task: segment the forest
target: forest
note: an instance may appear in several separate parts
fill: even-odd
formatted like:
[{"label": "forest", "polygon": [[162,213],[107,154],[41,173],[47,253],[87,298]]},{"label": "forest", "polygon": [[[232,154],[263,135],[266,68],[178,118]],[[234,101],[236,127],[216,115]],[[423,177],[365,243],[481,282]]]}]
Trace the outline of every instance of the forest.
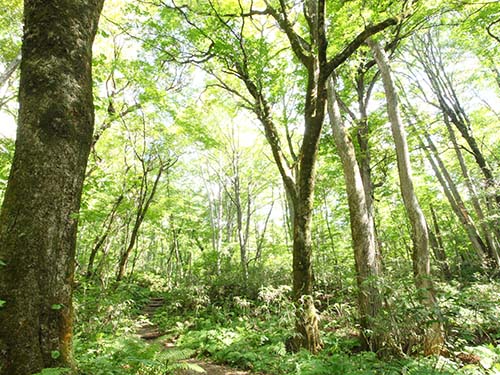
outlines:
[{"label": "forest", "polygon": [[56,0],[0,0],[0,269],[0,375],[251,374],[269,375],[500,374],[500,63],[500,0]]}]

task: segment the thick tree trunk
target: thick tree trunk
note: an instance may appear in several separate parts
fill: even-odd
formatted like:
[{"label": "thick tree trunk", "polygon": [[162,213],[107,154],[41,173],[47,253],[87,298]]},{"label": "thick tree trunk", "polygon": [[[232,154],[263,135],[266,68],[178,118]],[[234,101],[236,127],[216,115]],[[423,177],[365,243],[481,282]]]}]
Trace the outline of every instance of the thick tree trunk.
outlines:
[{"label": "thick tree trunk", "polygon": [[[430,271],[429,242],[426,222],[414,190],[412,179],[412,173],[406,136],[399,112],[399,106],[396,91],[387,57],[385,53],[375,41],[368,38],[367,42],[371,48],[382,76],[387,103],[387,109],[395,144],[401,192],[412,229],[413,251],[413,265],[415,282],[421,302],[429,311],[435,309],[436,303]],[[440,323],[432,321],[426,329],[423,346],[426,355],[439,353],[444,342],[443,331]]]},{"label": "thick tree trunk", "polygon": [[25,25],[22,53],[20,90],[19,94],[20,108],[15,154],[0,217],[0,258],[5,264],[0,270],[0,299],[7,301],[0,311],[0,375],[25,375],[37,372],[46,367],[72,367],[72,290],[77,222],[75,215],[79,209],[83,180],[92,138],[94,120],[92,94],[91,63],[91,51],[103,0],[74,1],[62,0],[57,2],[25,1],[24,17]]},{"label": "thick tree trunk", "polygon": [[[322,84],[323,90],[318,90],[317,83],[310,82],[319,78],[310,75],[308,88],[310,92],[307,96],[305,114],[305,130],[297,170],[297,177],[293,176],[291,171],[287,166],[279,141],[277,130],[272,118],[269,106],[262,94],[250,80],[245,81],[248,89],[258,104],[256,110],[258,116],[264,127],[266,137],[281,175],[287,195],[290,211],[293,221],[293,267],[293,298],[296,308],[296,331],[294,336],[289,342],[289,348],[293,350],[304,348],[313,353],[318,352],[322,346],[318,324],[319,318],[314,304],[313,293],[312,246],[311,230],[315,180],[315,167],[324,115],[324,109],[326,97],[326,80]],[[320,95],[312,95],[313,90]]]},{"label": "thick tree trunk", "polygon": [[354,147],[350,138],[343,125],[332,83],[328,82],[328,109],[334,140],[342,163],[346,185],[350,215],[350,221],[357,277],[359,311],[361,320],[360,324],[365,347],[375,352],[382,348],[383,342],[382,332],[375,327],[376,319],[382,307],[382,297],[378,285],[378,278],[380,274],[380,266],[377,255],[374,224],[368,203],[367,193],[372,190],[366,190],[356,158]]}]

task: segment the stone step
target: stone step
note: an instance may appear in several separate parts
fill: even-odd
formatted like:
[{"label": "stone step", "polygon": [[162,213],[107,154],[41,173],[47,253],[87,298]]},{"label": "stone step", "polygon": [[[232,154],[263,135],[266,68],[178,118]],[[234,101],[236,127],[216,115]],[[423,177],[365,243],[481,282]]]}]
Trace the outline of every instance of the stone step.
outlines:
[{"label": "stone step", "polygon": [[165,298],[161,297],[155,297],[148,299],[151,301],[157,301],[164,302],[165,300]]},{"label": "stone step", "polygon": [[149,303],[149,304],[145,306],[147,307],[151,307],[156,308],[164,306],[164,304],[162,303]]},{"label": "stone step", "polygon": [[151,330],[153,331],[148,331],[141,334],[140,335],[141,339],[148,340],[152,340],[162,336],[164,334],[158,330]]}]

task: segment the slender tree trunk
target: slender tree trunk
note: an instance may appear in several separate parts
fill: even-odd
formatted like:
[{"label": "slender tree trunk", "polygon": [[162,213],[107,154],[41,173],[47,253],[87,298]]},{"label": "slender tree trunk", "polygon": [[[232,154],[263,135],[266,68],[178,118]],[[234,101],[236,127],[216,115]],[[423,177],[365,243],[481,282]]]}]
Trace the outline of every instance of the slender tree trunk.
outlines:
[{"label": "slender tree trunk", "polygon": [[[445,280],[451,280],[452,276],[448,262],[442,238],[441,232],[435,211],[432,205],[430,205],[430,210],[434,228],[433,237],[435,241],[435,253],[436,259],[443,274]],[[428,232],[431,233],[431,231]]]},{"label": "slender tree trunk", "polygon": [[357,278],[361,333],[366,347],[375,352],[382,348],[384,339],[381,331],[376,329],[376,320],[382,308],[382,297],[378,285],[380,273],[380,264],[377,256],[374,225],[373,218],[367,203],[367,194],[370,190],[365,189],[356,158],[353,144],[346,131],[339,111],[335,93],[332,83],[328,81],[328,109],[333,135],[337,150],[340,156],[343,168],[349,205],[351,229],[355,260]]},{"label": "slender tree trunk", "polygon": [[73,366],[71,345],[72,337],[72,290],[77,222],[75,215],[79,209],[83,180],[91,143],[94,122],[91,73],[92,45],[103,1],[95,0],[81,2],[63,1],[25,1],[24,14],[25,25],[22,52],[20,89],[19,93],[20,111],[14,158],[0,216],[0,258],[5,265],[0,267],[0,298],[6,302],[0,310],[0,375],[29,375],[48,367],[69,367]]},{"label": "slender tree trunk", "polygon": [[476,189],[473,184],[461,150],[456,138],[455,133],[449,122],[448,118],[445,114],[444,120],[458,160],[460,165],[461,171],[464,178],[467,189],[470,195],[474,210],[480,223],[480,226],[486,240],[488,253],[489,257],[495,262],[497,266],[500,266],[500,255],[498,245],[494,237],[500,240],[500,236],[499,229],[497,225],[490,226],[487,221],[479,200]]},{"label": "slender tree trunk", "polygon": [[418,60],[422,65],[437,98],[441,109],[444,115],[448,117],[450,122],[455,126],[467,143],[476,162],[484,177],[486,191],[488,198],[496,208],[497,212],[500,207],[500,195],[497,190],[493,173],[476,140],[472,132],[470,120],[462,105],[455,91],[453,83],[449,75],[446,71],[442,57],[431,33],[427,33],[421,41],[421,51],[416,46]]},{"label": "slender tree trunk", "polygon": [[[412,227],[414,277],[420,300],[429,311],[436,309],[436,301],[430,272],[429,241],[426,222],[414,190],[412,179],[412,172],[405,132],[400,116],[397,95],[388,60],[385,53],[375,41],[368,38],[367,42],[372,50],[376,61],[381,73],[387,102],[387,109],[395,144],[401,192],[406,210]],[[426,329],[423,346],[426,355],[439,353],[444,342],[443,330],[440,323],[432,321]]]},{"label": "slender tree trunk", "polygon": [[86,278],[90,279],[93,275],[95,258],[97,254],[104,244],[108,237],[112,231],[111,230],[118,209],[124,197],[123,195],[120,195],[115,202],[110,213],[104,222],[104,231],[101,235],[97,237],[92,248],[87,266],[86,274]]},{"label": "slender tree trunk", "polygon": [[483,261],[487,252],[487,249],[485,244],[479,235],[477,230],[461,197],[456,186],[439,156],[438,152],[429,135],[426,133],[426,138],[430,148],[432,155],[431,154],[421,139],[420,138],[420,143],[425,152],[433,170],[442,187],[445,194],[454,212],[462,224],[477,255],[481,262]]},{"label": "slender tree trunk", "polygon": [[371,94],[371,86],[370,84],[365,96],[365,75],[359,71],[356,80],[356,87],[358,99],[359,120],[357,126],[357,137],[359,148],[359,168],[365,192],[365,198],[366,206],[371,217],[374,217],[373,194],[373,183],[371,173],[371,153],[369,143],[369,129],[367,105]]},{"label": "slender tree trunk", "polygon": [[119,282],[124,277],[128,259],[136,244],[140,228],[149,208],[150,205],[156,193],[159,182],[163,172],[166,166],[161,164],[150,192],[147,191],[147,180],[148,176],[146,172],[143,176],[141,191],[141,195],[139,198],[139,204],[137,208],[136,218],[132,230],[130,239],[127,246],[122,254],[120,258],[116,280]]}]

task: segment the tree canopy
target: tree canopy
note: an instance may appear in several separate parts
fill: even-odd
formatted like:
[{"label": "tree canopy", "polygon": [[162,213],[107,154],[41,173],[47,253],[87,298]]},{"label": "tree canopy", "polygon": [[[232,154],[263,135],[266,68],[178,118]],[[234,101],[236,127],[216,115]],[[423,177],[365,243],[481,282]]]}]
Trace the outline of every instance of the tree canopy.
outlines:
[{"label": "tree canopy", "polygon": [[[500,68],[497,59],[500,42],[500,4],[496,1],[473,2],[452,0],[417,1],[161,0],[145,1],[105,0],[95,37],[85,34],[93,78],[66,86],[70,73],[83,80],[75,69],[79,39],[69,40],[57,23],[43,34],[51,41],[44,51],[31,47],[31,29],[57,20],[35,16],[29,2],[0,0],[4,12],[0,16],[0,118],[6,128],[18,123],[16,138],[0,128],[0,194],[2,205],[0,271],[0,317],[6,322],[24,309],[44,327],[73,314],[74,355],[55,338],[40,339],[43,366],[63,374],[65,366],[83,374],[150,374],[173,371],[187,357],[196,356],[262,374],[374,374],[378,373],[495,374],[500,371],[500,281],[500,112]],[[144,320],[157,327],[162,343],[178,347],[172,359],[159,347],[136,339]],[[32,177],[24,193],[14,194],[20,174]],[[0,359],[9,351],[5,347],[10,328],[0,329]],[[92,91],[94,103],[73,93],[85,85]],[[61,22],[91,22],[62,11]],[[25,210],[24,229],[15,230],[17,213]],[[56,70],[61,55],[73,64]],[[39,156],[22,165],[22,153]],[[33,237],[20,252],[25,231]],[[52,58],[32,60],[38,52]],[[35,295],[46,279],[47,291]],[[13,368],[7,359],[0,372]],[[38,217],[37,231],[28,225]],[[82,161],[73,169],[72,157]]]}]

